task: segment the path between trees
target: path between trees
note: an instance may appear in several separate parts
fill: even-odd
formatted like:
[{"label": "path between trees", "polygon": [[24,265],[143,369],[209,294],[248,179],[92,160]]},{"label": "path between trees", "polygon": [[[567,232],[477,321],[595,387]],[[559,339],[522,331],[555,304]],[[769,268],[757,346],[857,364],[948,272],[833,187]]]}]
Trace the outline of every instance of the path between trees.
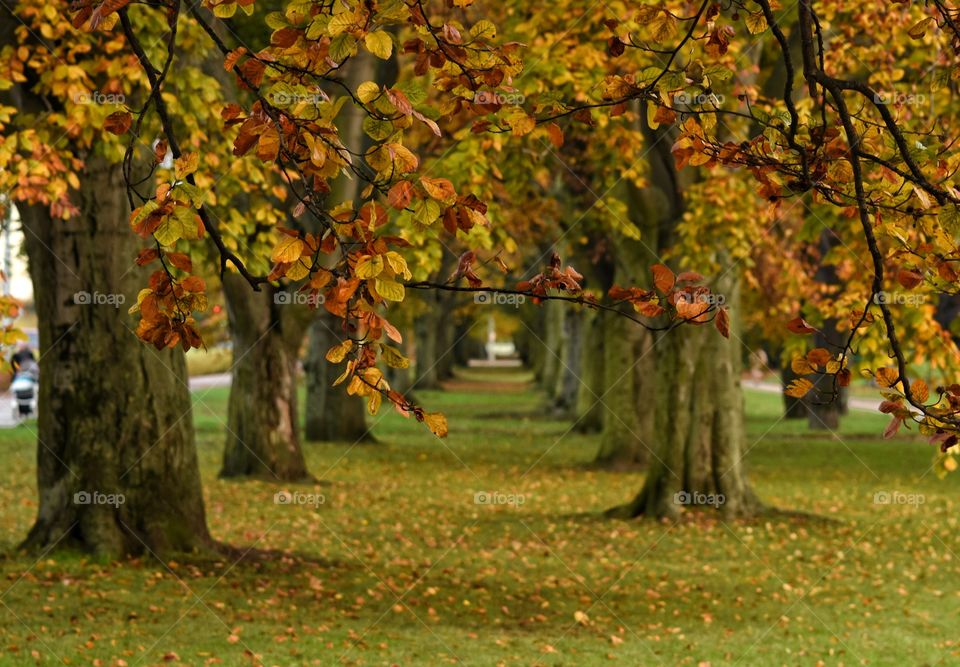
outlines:
[{"label": "path between trees", "polygon": [[[782,386],[774,382],[753,380],[744,378],[741,383],[744,388],[762,391],[768,393],[782,393]],[[875,412],[878,410],[881,400],[872,398],[850,397],[848,400],[849,407],[853,409]]]}]

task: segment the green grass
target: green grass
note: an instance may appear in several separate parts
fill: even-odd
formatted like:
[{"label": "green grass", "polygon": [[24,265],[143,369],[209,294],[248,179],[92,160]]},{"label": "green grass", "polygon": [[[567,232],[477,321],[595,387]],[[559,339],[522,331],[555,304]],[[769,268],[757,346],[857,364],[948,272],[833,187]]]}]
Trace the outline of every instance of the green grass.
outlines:
[{"label": "green grass", "polygon": [[[748,393],[748,469],[756,491],[768,504],[832,518],[775,515],[750,522],[725,523],[713,514],[691,514],[678,524],[600,519],[598,512],[629,499],[640,487],[644,474],[603,472],[586,467],[596,449],[596,438],[569,432],[569,424],[539,415],[540,397],[510,382],[526,379],[521,371],[501,375],[472,370],[455,392],[422,392],[420,400],[450,418],[450,437],[441,443],[420,425],[388,412],[376,419],[377,445],[308,443],[309,467],[330,485],[292,489],[326,496],[320,508],[273,504],[276,487],[262,482],[227,482],[216,479],[221,452],[226,389],[195,393],[195,413],[210,528],[223,542],[285,552],[269,559],[161,563],[147,559],[105,564],[74,553],[56,553],[38,562],[10,551],[28,530],[36,508],[33,439],[26,428],[0,432],[0,546],[11,556],[0,562],[0,664],[106,664],[244,665],[434,665],[461,662],[471,665],[671,665],[958,664],[960,647],[953,631],[960,608],[956,476],[940,481],[929,472],[932,451],[920,440],[882,441],[882,417],[853,411],[838,437],[808,432],[802,422],[778,422],[778,396]],[[877,505],[874,492],[923,493],[924,505]],[[479,490],[522,495],[522,506],[475,505]],[[471,382],[495,380],[495,391]]]}]

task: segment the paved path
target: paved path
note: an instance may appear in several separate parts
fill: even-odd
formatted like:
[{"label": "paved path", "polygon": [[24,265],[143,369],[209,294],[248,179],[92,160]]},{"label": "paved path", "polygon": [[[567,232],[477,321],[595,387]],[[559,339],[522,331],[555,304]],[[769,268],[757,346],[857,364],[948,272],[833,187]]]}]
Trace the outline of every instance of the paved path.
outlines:
[{"label": "paved path", "polygon": [[[782,388],[779,384],[772,382],[747,379],[742,379],[742,387],[765,392],[778,394],[782,392]],[[877,411],[882,399],[865,398],[859,397],[850,397],[848,400],[848,406],[852,409],[874,412]]]},{"label": "paved path", "polygon": [[[231,378],[230,373],[221,373],[191,377],[189,383],[192,391],[214,387],[229,386]],[[0,395],[0,428],[14,428],[17,424],[13,417],[14,399],[8,391]],[[780,393],[782,388],[774,382],[745,379],[742,382],[743,387],[768,393]],[[853,409],[876,412],[881,401],[877,399],[850,397],[848,405]]]}]

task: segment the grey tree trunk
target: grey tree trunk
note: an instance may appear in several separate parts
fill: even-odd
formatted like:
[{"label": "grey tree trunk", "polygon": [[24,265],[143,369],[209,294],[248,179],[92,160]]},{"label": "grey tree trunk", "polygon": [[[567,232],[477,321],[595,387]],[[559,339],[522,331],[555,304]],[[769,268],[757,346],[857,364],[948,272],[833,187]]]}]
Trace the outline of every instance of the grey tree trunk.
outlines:
[{"label": "grey tree trunk", "polygon": [[582,433],[599,433],[603,428],[604,408],[599,398],[606,391],[603,335],[607,314],[602,311],[588,311],[583,321],[583,343],[580,347],[580,366],[582,373],[582,380],[577,389],[575,412],[575,429]]},{"label": "grey tree trunk", "polygon": [[234,362],[228,408],[227,435],[221,477],[254,476],[277,481],[310,480],[299,439],[297,361],[305,324],[298,310],[306,307],[287,303],[285,299],[275,299],[276,289],[269,285],[257,293],[239,274],[230,273],[223,276],[223,289],[227,305],[233,346]]},{"label": "grey tree trunk", "polygon": [[[567,306],[562,312],[560,349],[558,361],[559,365],[549,399],[549,406],[552,413],[561,417],[574,418],[579,388],[584,382],[581,376],[581,347],[583,343],[583,310]],[[557,303],[562,306],[567,304]]]},{"label": "grey tree trunk", "polygon": [[[157,553],[212,548],[213,544],[206,525],[184,357],[180,349],[157,351],[135,337],[136,323],[126,310],[146,281],[146,271],[133,264],[140,243],[129,227],[129,213],[120,168],[89,154],[76,200],[81,212],[68,220],[52,220],[45,209],[32,205],[20,208],[39,323],[41,380],[40,384],[37,465],[39,500],[38,516],[23,546],[34,550],[68,544],[105,555],[136,554],[148,549]],[[121,294],[127,305],[113,306],[105,300],[118,301]]]}]

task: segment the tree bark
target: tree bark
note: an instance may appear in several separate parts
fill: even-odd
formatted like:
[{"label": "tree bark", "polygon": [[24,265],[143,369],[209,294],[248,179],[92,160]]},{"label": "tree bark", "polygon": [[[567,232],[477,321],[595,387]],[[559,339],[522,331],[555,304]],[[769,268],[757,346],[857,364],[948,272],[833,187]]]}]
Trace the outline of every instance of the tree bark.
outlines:
[{"label": "tree bark", "polygon": [[299,439],[297,361],[305,326],[300,310],[307,307],[289,303],[270,285],[257,292],[237,273],[223,275],[223,290],[227,306],[234,353],[234,362],[228,408],[227,435],[221,477],[253,476],[276,481],[310,480]]},{"label": "tree bark", "polygon": [[103,555],[189,551],[214,547],[206,525],[183,352],[179,349],[159,351],[141,342],[134,333],[136,325],[126,308],[146,282],[145,271],[133,263],[140,243],[129,229],[129,212],[120,168],[91,153],[87,158],[76,200],[81,212],[68,220],[53,220],[44,207],[20,207],[39,323],[41,379],[39,397],[37,468],[39,503],[37,519],[22,546],[32,550],[68,544]]},{"label": "tree bark", "polygon": [[606,391],[604,348],[603,338],[607,313],[599,311],[587,311],[583,325],[583,343],[580,347],[580,367],[582,371],[582,381],[577,388],[575,428],[580,433],[597,433],[602,432],[604,415],[603,404],[597,399]]}]

